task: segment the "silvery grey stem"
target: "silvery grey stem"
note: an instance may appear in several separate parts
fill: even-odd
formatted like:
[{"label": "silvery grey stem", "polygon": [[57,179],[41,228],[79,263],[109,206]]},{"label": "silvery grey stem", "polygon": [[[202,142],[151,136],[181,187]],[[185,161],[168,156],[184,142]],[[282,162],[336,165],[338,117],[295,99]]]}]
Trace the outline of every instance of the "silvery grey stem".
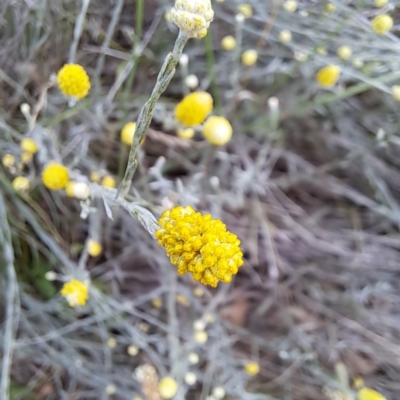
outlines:
[{"label": "silvery grey stem", "polygon": [[182,54],[185,45],[188,39],[187,32],[180,30],[173,51],[168,54],[159,73],[156,84],[150,97],[143,107],[137,120],[136,130],[133,138],[133,142],[130,149],[129,157],[127,167],[117,195],[124,197],[128,192],[130,188],[132,179],[137,166],[136,153],[140,143],[144,137],[152,119],[154,107],[162,93],[165,91],[175,73],[176,66]]}]

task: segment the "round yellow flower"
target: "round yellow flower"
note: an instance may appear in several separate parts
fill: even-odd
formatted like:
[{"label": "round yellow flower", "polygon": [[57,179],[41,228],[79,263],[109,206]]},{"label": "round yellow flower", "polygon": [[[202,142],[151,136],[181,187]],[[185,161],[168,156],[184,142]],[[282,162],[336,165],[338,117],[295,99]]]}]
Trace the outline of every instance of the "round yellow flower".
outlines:
[{"label": "round yellow flower", "polygon": [[192,128],[181,128],[177,129],[177,136],[182,139],[186,139],[187,140],[192,139],[195,134],[195,130]]},{"label": "round yellow flower", "polygon": [[244,368],[247,374],[251,376],[254,376],[258,374],[260,369],[258,362],[250,361],[244,365]]},{"label": "round yellow flower", "polygon": [[288,12],[292,12],[296,11],[297,7],[297,2],[293,0],[288,0],[283,4],[283,8]]},{"label": "round yellow flower", "polygon": [[186,126],[195,126],[202,123],[213,108],[213,100],[210,94],[206,92],[193,92],[185,97],[182,101],[178,103],[175,109],[175,116],[177,120],[181,123]]},{"label": "round yellow flower", "polygon": [[325,8],[325,12],[330,13],[332,13],[336,11],[336,5],[333,4],[333,3],[330,3],[326,4]]},{"label": "round yellow flower", "polygon": [[207,332],[203,331],[199,330],[201,331],[196,331],[194,334],[194,338],[197,343],[202,344],[206,343],[208,339],[208,335]]},{"label": "round yellow flower", "polygon": [[115,179],[111,176],[109,175],[107,175],[102,179],[101,184],[101,185],[105,187],[114,188],[116,187],[116,183]]},{"label": "round yellow flower", "polygon": [[95,240],[91,239],[89,239],[87,246],[88,252],[90,256],[95,257],[99,256],[101,254],[102,250],[102,246],[100,243]]},{"label": "round yellow flower", "polygon": [[165,377],[160,380],[158,387],[158,392],[162,399],[172,399],[175,395],[176,394],[178,389],[178,385],[176,381],[173,378],[169,377]]},{"label": "round yellow flower", "polygon": [[63,285],[61,292],[61,294],[67,301],[70,307],[82,306],[85,305],[88,299],[88,286],[81,281],[73,279]]},{"label": "round yellow flower", "polygon": [[107,346],[112,349],[113,347],[114,349],[117,345],[117,340],[115,338],[111,337],[107,340]]},{"label": "round yellow flower", "polygon": [[80,65],[76,64],[65,64],[59,71],[57,75],[57,82],[61,92],[66,96],[75,98],[79,100],[82,99],[88,95],[91,86],[89,77],[86,72],[84,68]]},{"label": "round yellow flower", "polygon": [[[121,131],[121,141],[127,145],[131,146],[133,142],[134,135],[136,131],[136,122],[130,122],[125,125]],[[143,138],[140,143],[141,144],[144,142],[145,138]]]},{"label": "round yellow flower", "polygon": [[248,4],[244,3],[240,4],[237,7],[238,12],[243,15],[246,19],[248,19],[253,15],[253,11],[252,7]]},{"label": "round yellow flower", "polygon": [[224,50],[229,51],[233,50],[236,46],[236,39],[232,36],[230,35],[226,35],[221,41],[221,45]]},{"label": "round yellow flower", "polygon": [[128,356],[129,355],[133,357],[136,356],[139,352],[139,348],[137,346],[133,345],[129,345],[127,349]]},{"label": "round yellow flower", "polygon": [[380,35],[383,35],[389,31],[390,31],[393,26],[393,19],[387,14],[383,14],[375,17],[371,22],[371,26],[374,31],[375,32]]},{"label": "round yellow flower", "polygon": [[33,154],[29,152],[23,152],[21,155],[21,161],[23,165],[27,164],[31,162],[33,157]]},{"label": "round yellow flower", "polygon": [[25,177],[21,176],[17,176],[12,182],[12,185],[15,190],[19,192],[23,192],[29,190],[30,186],[29,180]]},{"label": "round yellow flower", "polygon": [[2,157],[2,164],[7,168],[13,167],[15,164],[15,157],[11,154],[7,154]]},{"label": "round yellow flower", "polygon": [[190,38],[201,38],[206,36],[208,28],[214,16],[214,12],[210,0],[175,0],[175,6],[170,11],[170,20],[182,30],[186,32]]},{"label": "round yellow flower", "polygon": [[164,212],[159,221],[160,229],[155,233],[159,245],[165,248],[172,264],[178,267],[177,274],[191,273],[194,279],[205,285],[216,287],[219,281],[226,283],[232,281],[232,276],[238,272],[239,267],[243,265],[243,255],[240,249],[240,240],[234,234],[227,231],[226,226],[222,221],[213,219],[210,214],[203,215],[189,206],[183,207],[179,206]]},{"label": "round yellow flower", "polygon": [[357,393],[358,397],[358,400],[387,400],[386,397],[372,389],[366,387],[362,387]]},{"label": "round yellow flower", "polygon": [[388,4],[389,1],[387,0],[374,0],[374,2],[375,6],[379,8],[383,8],[384,6]]},{"label": "round yellow flower", "polygon": [[203,128],[203,134],[207,141],[212,144],[216,146],[221,146],[229,142],[232,137],[233,130],[231,125],[229,121],[223,117],[215,116],[210,116],[207,120]]},{"label": "round yellow flower", "polygon": [[37,145],[33,139],[29,138],[26,138],[22,140],[20,144],[20,147],[23,152],[26,152],[32,154],[32,155],[36,153],[38,149],[37,146]]},{"label": "round yellow flower", "polygon": [[348,60],[351,56],[352,55],[352,51],[351,47],[344,45],[342,46],[340,46],[337,50],[337,54],[340,58],[344,60]]},{"label": "round yellow flower", "polygon": [[339,67],[335,65],[329,65],[319,70],[316,76],[316,79],[320,86],[324,88],[328,88],[334,86],[338,80],[341,72]]},{"label": "round yellow flower", "polygon": [[154,307],[159,309],[160,308],[163,306],[163,302],[161,298],[156,298],[151,301],[153,302],[151,302]]},{"label": "round yellow flower", "polygon": [[242,63],[247,66],[252,66],[256,63],[258,58],[258,54],[256,50],[252,49],[250,49],[243,52],[242,57]]},{"label": "round yellow flower", "polygon": [[288,30],[284,30],[280,32],[279,36],[279,40],[283,43],[287,43],[291,41],[292,39],[292,35],[290,31]]},{"label": "round yellow flower", "polygon": [[62,165],[55,163],[51,163],[44,168],[42,175],[42,179],[43,183],[48,189],[53,190],[60,190],[65,188],[69,180],[69,176],[68,169]]}]

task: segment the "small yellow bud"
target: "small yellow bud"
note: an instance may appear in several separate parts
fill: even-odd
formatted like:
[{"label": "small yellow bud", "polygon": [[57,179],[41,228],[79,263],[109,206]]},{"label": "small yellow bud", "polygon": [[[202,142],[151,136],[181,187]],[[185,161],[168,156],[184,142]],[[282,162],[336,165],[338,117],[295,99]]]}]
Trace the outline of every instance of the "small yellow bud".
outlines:
[{"label": "small yellow bud", "polygon": [[394,87],[393,85],[391,89],[392,91],[392,95],[395,101],[396,101],[400,102],[400,86],[398,85],[394,85]]},{"label": "small yellow bud", "polygon": [[283,5],[284,10],[288,12],[295,12],[297,8],[297,2],[293,0],[287,0]]},{"label": "small yellow bud", "polygon": [[352,61],[352,65],[356,68],[362,68],[364,64],[363,60],[362,60],[358,58],[357,58]]},{"label": "small yellow bud", "polygon": [[185,378],[184,378],[187,385],[194,385],[197,381],[197,377],[195,373],[191,372],[188,372],[185,374]]},{"label": "small yellow bud", "polygon": [[231,125],[229,121],[223,117],[211,116],[207,120],[203,128],[203,134],[207,141],[212,144],[216,146],[220,146],[224,145],[230,141],[232,137],[233,130]]},{"label": "small yellow bud", "polygon": [[393,19],[387,14],[383,14],[375,17],[371,22],[371,26],[374,32],[375,32],[380,35],[383,35],[389,31],[390,31],[393,26]]},{"label": "small yellow bud", "polygon": [[29,152],[23,152],[21,155],[21,161],[24,165],[28,164],[32,161],[33,157],[33,154]]},{"label": "small yellow bud", "polygon": [[74,97],[79,100],[87,96],[89,92],[91,86],[89,77],[86,72],[84,68],[80,65],[76,64],[65,64],[59,71],[57,75],[57,82],[61,92],[66,96],[70,97]]},{"label": "small yellow bud", "polygon": [[130,122],[126,124],[121,131],[121,141],[127,145],[132,145],[133,139],[136,129],[136,122]]},{"label": "small yellow bud", "polygon": [[51,190],[60,190],[65,188],[69,180],[69,176],[68,169],[62,165],[52,162],[45,167],[42,174],[42,181],[45,187]]},{"label": "small yellow bud", "polygon": [[13,167],[15,164],[15,157],[11,154],[7,154],[2,157],[2,164],[7,168]]},{"label": "small yellow bud", "polygon": [[176,297],[177,302],[182,305],[186,307],[189,307],[190,305],[190,301],[182,294],[177,294]]},{"label": "small yellow bud", "polygon": [[107,346],[112,349],[113,348],[115,348],[117,344],[117,342],[115,338],[111,337],[107,340]]},{"label": "small yellow bud", "polygon": [[98,172],[94,171],[92,171],[90,175],[90,181],[94,182],[95,183],[99,183],[100,181],[100,174]]},{"label": "small yellow bud", "polygon": [[198,287],[196,287],[193,291],[194,295],[197,297],[202,297],[204,294],[204,290],[202,288]]},{"label": "small yellow bud", "polygon": [[374,2],[375,6],[379,8],[383,8],[384,6],[388,4],[389,0],[374,0]]},{"label": "small yellow bud", "polygon": [[247,362],[244,367],[245,370],[248,375],[253,376],[257,375],[259,372],[260,368],[258,363],[253,361],[249,361],[251,362]]},{"label": "small yellow bud", "polygon": [[36,144],[34,140],[30,138],[26,138],[22,140],[20,144],[20,147],[23,152],[27,152],[32,154],[32,155],[36,153],[38,149]]},{"label": "small yellow bud", "polygon": [[116,387],[114,385],[110,384],[106,386],[106,392],[108,395],[112,395],[115,394],[116,390]]},{"label": "small yellow bud", "polygon": [[88,286],[84,282],[77,280],[73,279],[63,285],[62,289],[60,293],[68,302],[70,307],[82,306],[85,305],[88,299]]},{"label": "small yellow bud", "polygon": [[134,345],[130,345],[129,347],[128,345],[127,352],[131,357],[135,356],[139,353],[139,349],[138,347]]},{"label": "small yellow bud", "polygon": [[385,396],[374,390],[366,387],[362,387],[358,392],[358,400],[387,400]]},{"label": "small yellow bud", "polygon": [[29,190],[30,186],[29,180],[25,177],[21,176],[17,176],[12,182],[12,185],[15,190],[19,192],[24,192]]},{"label": "small yellow bud", "polygon": [[207,332],[203,331],[196,331],[194,335],[194,338],[197,343],[202,344],[206,343],[208,339],[208,335]]},{"label": "small yellow bud", "polygon": [[189,363],[193,365],[198,364],[199,360],[199,355],[197,353],[191,352],[190,354],[189,352],[188,359]]},{"label": "small yellow bud", "polygon": [[236,46],[236,40],[233,36],[229,35],[226,35],[221,41],[221,46],[224,50],[229,51],[233,50]]},{"label": "small yellow bud", "polygon": [[90,256],[95,257],[99,256],[102,252],[102,245],[98,242],[96,240],[90,239],[89,240],[87,244],[87,249]]},{"label": "small yellow bud", "polygon": [[178,121],[182,124],[188,127],[195,126],[202,123],[213,108],[213,100],[210,94],[206,92],[194,92],[184,97],[182,101],[178,103],[175,109],[175,116]]},{"label": "small yellow bud", "polygon": [[242,63],[247,66],[252,66],[256,63],[258,58],[258,54],[256,50],[252,49],[248,50],[246,50],[246,51],[242,53]]},{"label": "small yellow bud", "polygon": [[284,30],[280,32],[279,36],[279,40],[283,43],[287,43],[291,41],[292,39],[292,35],[290,31],[288,30]]},{"label": "small yellow bud", "polygon": [[153,302],[151,302],[154,307],[159,309],[160,308],[163,306],[163,302],[161,298],[156,298],[151,301]]},{"label": "small yellow bud", "polygon": [[173,378],[169,377],[165,377],[160,380],[158,387],[158,392],[162,399],[172,399],[175,395],[178,389],[178,385],[176,381]]},{"label": "small yellow bud", "polygon": [[150,327],[148,323],[145,322],[141,322],[139,325],[139,329],[143,331],[144,332],[148,332]]},{"label": "small yellow bud", "polygon": [[248,4],[244,3],[242,3],[237,6],[237,8],[238,12],[243,15],[246,19],[248,19],[253,15],[253,11],[252,7]]},{"label": "small yellow bud", "polygon": [[340,58],[344,60],[348,60],[351,56],[352,54],[352,50],[349,46],[343,45],[344,46],[340,46],[337,50],[337,54]]},{"label": "small yellow bud", "polygon": [[192,128],[178,128],[176,132],[179,138],[188,140],[193,138],[195,134],[195,130]]},{"label": "small yellow bud", "polygon": [[359,389],[363,387],[364,385],[364,380],[360,377],[356,377],[358,378],[354,378],[353,383],[354,388]]},{"label": "small yellow bud", "polygon": [[325,8],[325,12],[330,13],[334,13],[336,10],[336,5],[333,5],[335,4],[329,2],[329,3],[326,4]]},{"label": "small yellow bud", "polygon": [[212,394],[216,399],[220,400],[224,398],[226,394],[226,392],[224,388],[220,386],[218,386],[213,389]]},{"label": "small yellow bud", "polygon": [[114,188],[116,187],[116,183],[115,180],[112,176],[108,175],[107,175],[102,179],[101,184],[102,186],[110,188]]},{"label": "small yellow bud", "polygon": [[316,79],[320,86],[324,88],[329,88],[335,85],[339,78],[341,72],[339,67],[335,65],[329,65],[319,70],[316,76]]}]

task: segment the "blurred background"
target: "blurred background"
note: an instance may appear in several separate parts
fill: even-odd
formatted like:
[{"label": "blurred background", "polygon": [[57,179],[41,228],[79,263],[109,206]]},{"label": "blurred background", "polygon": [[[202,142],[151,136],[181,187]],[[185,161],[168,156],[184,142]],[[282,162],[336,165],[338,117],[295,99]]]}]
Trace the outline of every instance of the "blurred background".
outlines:
[{"label": "blurred background", "polygon": [[[134,122],[152,91],[164,59],[173,48],[178,32],[168,16],[173,0],[2,0],[0,7],[0,217],[1,322],[1,400],[158,399],[341,400],[400,399],[400,267],[400,163],[399,159],[400,43],[398,35],[400,2],[379,0],[296,1],[228,0],[212,1],[215,16],[205,38],[189,40],[174,77],[155,107],[154,117],[137,154],[138,166],[125,207],[114,203],[107,188],[120,184],[130,151],[121,134],[127,123]],[[190,205],[223,221],[240,239],[245,262],[230,284],[220,283],[216,289],[199,284],[188,274],[180,276],[152,235],[152,227],[163,211],[177,205]],[[232,126],[233,136],[217,147],[203,135],[202,124],[189,129],[176,120],[174,109],[187,94],[198,91],[208,92],[213,98],[213,115],[225,117]],[[43,165],[54,159],[68,168],[71,178],[88,184],[93,196],[83,199],[72,192],[47,190],[42,181]],[[88,96],[77,102],[66,99],[57,86],[56,73],[69,61],[83,66],[92,82]],[[89,284],[89,300],[81,307],[70,307],[59,290],[74,276]],[[20,146],[25,138],[33,139],[38,149],[30,152]]]}]

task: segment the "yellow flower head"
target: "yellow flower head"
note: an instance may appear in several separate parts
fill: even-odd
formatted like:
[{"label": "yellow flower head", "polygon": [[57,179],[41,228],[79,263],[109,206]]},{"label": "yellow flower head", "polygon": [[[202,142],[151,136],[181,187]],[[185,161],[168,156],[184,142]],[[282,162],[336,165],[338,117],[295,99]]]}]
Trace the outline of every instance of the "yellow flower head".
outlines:
[{"label": "yellow flower head", "polygon": [[26,152],[32,154],[32,155],[36,153],[38,149],[37,146],[37,145],[33,139],[29,138],[26,138],[22,140],[20,144],[20,147],[23,152]]},{"label": "yellow flower head", "polygon": [[170,11],[170,20],[182,30],[186,32],[190,38],[201,38],[206,36],[208,28],[214,16],[214,12],[210,0],[175,0],[175,6]]},{"label": "yellow flower head", "polygon": [[179,138],[188,140],[193,138],[193,137],[195,134],[195,130],[192,128],[179,128],[176,133]]},{"label": "yellow flower head", "polygon": [[[121,131],[121,141],[127,145],[132,145],[135,132],[136,132],[136,122],[130,122],[125,125]],[[145,138],[142,138],[140,145],[144,142]]]},{"label": "yellow flower head", "polygon": [[7,168],[13,167],[15,163],[15,157],[11,154],[7,154],[2,157],[2,164]]},{"label": "yellow flower head", "polygon": [[48,189],[53,190],[60,190],[65,188],[69,180],[69,174],[67,168],[60,164],[55,163],[51,163],[45,167],[42,174],[42,179],[43,183]]},{"label": "yellow flower head", "polygon": [[222,221],[215,219],[209,214],[203,215],[189,206],[183,207],[179,206],[164,212],[159,221],[160,229],[155,233],[159,245],[165,248],[172,264],[178,267],[178,274],[191,273],[194,279],[205,285],[216,287],[219,281],[226,283],[230,282],[233,275],[237,273],[239,267],[243,265],[243,255],[240,249],[240,242],[236,235],[227,231],[226,226]]},{"label": "yellow flower head", "polygon": [[29,152],[23,152],[21,155],[21,161],[23,165],[27,164],[31,162],[33,157],[33,154]]},{"label": "yellow flower head", "polygon": [[250,5],[245,3],[242,3],[237,6],[237,8],[238,12],[243,15],[246,19],[250,18],[253,14],[253,10],[251,6]]},{"label": "yellow flower head", "polygon": [[203,128],[203,134],[206,139],[210,143],[214,145],[219,146],[223,145],[229,142],[232,136],[232,127],[229,121],[223,117],[215,116],[210,116],[207,120]]},{"label": "yellow flower head", "polygon": [[333,5],[335,4],[329,2],[329,3],[326,4],[325,8],[325,12],[330,13],[332,13],[336,11],[336,5]]},{"label": "yellow flower head", "polygon": [[158,387],[158,392],[162,399],[172,399],[175,395],[178,389],[178,384],[173,378],[169,377],[165,377],[160,380]]},{"label": "yellow flower head", "polygon": [[95,257],[99,256],[101,254],[102,250],[102,245],[98,242],[92,239],[89,239],[87,246],[88,252],[90,256]]},{"label": "yellow flower head", "polygon": [[316,79],[320,86],[324,88],[328,88],[334,86],[338,80],[341,72],[339,67],[335,65],[329,65],[319,70],[316,76]]},{"label": "yellow flower head", "polygon": [[226,35],[221,41],[221,45],[224,50],[229,51],[233,50],[236,46],[236,39],[232,36],[230,35]]},{"label": "yellow flower head", "polygon": [[253,361],[248,361],[244,366],[244,368],[247,374],[253,376],[257,375],[259,372],[260,368],[258,363]]},{"label": "yellow flower head", "polygon": [[288,0],[283,4],[283,8],[288,12],[292,12],[296,11],[297,7],[297,2],[293,0]]},{"label": "yellow flower head", "polygon": [[387,14],[383,14],[375,17],[371,22],[371,26],[374,31],[375,32],[380,35],[383,35],[389,31],[390,31],[393,26],[393,19]]},{"label": "yellow flower head", "polygon": [[23,192],[29,190],[30,186],[29,180],[25,177],[21,176],[17,176],[12,182],[12,185],[15,190],[19,192]]},{"label": "yellow flower head", "polygon": [[358,400],[388,400],[383,395],[377,392],[376,391],[366,387],[362,387],[358,392]]},{"label": "yellow flower head", "polygon": [[256,50],[252,49],[249,49],[242,53],[242,63],[247,66],[252,66],[256,63],[258,58],[258,54]]},{"label": "yellow flower head", "polygon": [[284,30],[280,32],[279,36],[279,40],[283,43],[287,43],[291,41],[292,39],[292,35],[290,31],[288,30]]},{"label": "yellow flower head", "polygon": [[337,54],[340,58],[344,60],[348,60],[351,56],[352,55],[352,51],[351,47],[344,45],[342,46],[340,46],[337,50]]},{"label": "yellow flower head", "polygon": [[388,4],[389,1],[387,0],[374,0],[374,2],[375,6],[379,8],[383,8],[386,4]]},{"label": "yellow flower head", "polygon": [[86,72],[84,68],[80,65],[76,64],[65,64],[59,71],[57,75],[57,82],[61,92],[66,96],[75,98],[79,100],[87,96],[91,86],[89,77]]},{"label": "yellow flower head", "polygon": [[81,281],[73,279],[63,285],[61,292],[61,294],[67,301],[70,307],[82,306],[85,305],[88,299],[88,286]]},{"label": "yellow flower head", "polygon": [[175,115],[177,120],[181,123],[186,126],[195,126],[202,123],[213,108],[213,100],[210,94],[206,92],[193,92],[185,97],[182,101],[178,103],[175,109]]},{"label": "yellow flower head", "polygon": [[105,187],[114,188],[116,187],[116,183],[115,179],[111,176],[109,175],[107,175],[102,179],[101,184],[101,185]]}]

